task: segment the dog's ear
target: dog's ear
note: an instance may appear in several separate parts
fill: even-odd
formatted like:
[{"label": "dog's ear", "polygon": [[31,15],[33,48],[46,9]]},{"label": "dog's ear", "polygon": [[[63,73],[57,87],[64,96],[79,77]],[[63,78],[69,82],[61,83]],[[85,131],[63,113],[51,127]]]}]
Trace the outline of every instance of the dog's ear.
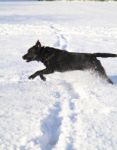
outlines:
[{"label": "dog's ear", "polygon": [[40,47],[41,49],[41,43],[38,41],[40,40],[38,40],[35,45],[36,47]]}]

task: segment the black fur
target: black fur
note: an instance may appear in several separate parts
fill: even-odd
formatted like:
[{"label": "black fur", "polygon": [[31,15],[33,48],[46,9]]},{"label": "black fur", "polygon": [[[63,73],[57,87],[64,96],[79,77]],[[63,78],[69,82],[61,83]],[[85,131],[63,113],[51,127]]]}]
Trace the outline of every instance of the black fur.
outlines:
[{"label": "black fur", "polygon": [[29,77],[29,79],[33,79],[37,76],[41,76],[39,77],[43,80],[47,80],[46,79],[43,75],[53,73],[56,71],[58,72],[62,72],[74,70],[84,70],[91,69],[95,71],[104,78],[110,83],[112,83],[112,82],[108,77],[103,67],[100,62],[96,57],[117,57],[117,55],[116,54],[100,53],[96,53],[92,54],[88,53],[78,53],[70,52],[63,50],[58,49],[51,47],[42,47],[40,42],[38,40],[37,43],[27,51],[29,52],[23,56],[23,59],[27,61],[27,62],[34,61],[41,61],[46,67],[46,69],[40,70],[36,72]]}]

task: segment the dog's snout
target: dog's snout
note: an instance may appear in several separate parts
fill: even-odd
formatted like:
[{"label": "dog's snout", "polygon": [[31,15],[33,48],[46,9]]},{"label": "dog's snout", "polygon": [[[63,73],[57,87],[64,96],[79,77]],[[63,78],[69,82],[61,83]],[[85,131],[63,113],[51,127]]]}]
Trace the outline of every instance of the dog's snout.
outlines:
[{"label": "dog's snout", "polygon": [[26,59],[26,55],[25,55],[21,57],[23,58],[21,59]]}]

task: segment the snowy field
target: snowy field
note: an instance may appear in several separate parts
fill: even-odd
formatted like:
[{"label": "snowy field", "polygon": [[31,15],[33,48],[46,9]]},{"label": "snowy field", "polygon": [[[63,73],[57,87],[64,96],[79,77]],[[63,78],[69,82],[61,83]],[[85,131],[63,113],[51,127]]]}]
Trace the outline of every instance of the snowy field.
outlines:
[{"label": "snowy field", "polygon": [[47,81],[45,82],[41,81],[38,77],[33,80],[29,81],[27,77],[39,69],[44,68],[43,64],[35,62],[31,63],[27,63],[21,59],[31,45],[32,46],[39,38],[43,45],[56,47],[61,49],[65,49],[69,51],[80,52],[104,52],[117,53],[117,4],[113,2],[49,2],[0,2],[0,150],[117,150],[117,58],[100,59],[109,77],[114,81],[114,85],[111,85],[94,74],[90,71],[78,71],[63,73],[56,73],[47,76]]}]

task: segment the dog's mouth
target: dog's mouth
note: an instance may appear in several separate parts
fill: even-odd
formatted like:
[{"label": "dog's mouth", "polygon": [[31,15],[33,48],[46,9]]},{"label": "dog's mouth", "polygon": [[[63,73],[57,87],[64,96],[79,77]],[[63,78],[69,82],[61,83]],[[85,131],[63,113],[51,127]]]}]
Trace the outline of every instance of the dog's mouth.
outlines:
[{"label": "dog's mouth", "polygon": [[33,61],[31,59],[27,58],[26,59],[23,55],[22,59],[23,57],[23,61],[24,60],[27,62]]},{"label": "dog's mouth", "polygon": [[32,60],[26,60],[26,62],[30,62]]},{"label": "dog's mouth", "polygon": [[32,57],[34,58],[27,57],[25,54],[22,58],[27,62],[34,61],[36,60],[36,56]]}]

